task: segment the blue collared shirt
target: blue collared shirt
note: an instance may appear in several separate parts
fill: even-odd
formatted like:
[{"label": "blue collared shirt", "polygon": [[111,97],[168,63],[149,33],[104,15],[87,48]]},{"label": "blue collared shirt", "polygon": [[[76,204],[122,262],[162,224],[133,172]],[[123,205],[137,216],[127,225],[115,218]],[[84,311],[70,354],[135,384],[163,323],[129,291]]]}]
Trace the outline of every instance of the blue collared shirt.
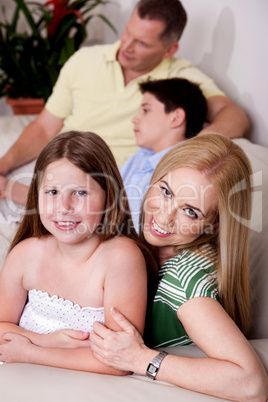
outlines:
[{"label": "blue collared shirt", "polygon": [[137,233],[139,233],[139,218],[141,203],[144,195],[149,186],[150,180],[154,170],[160,160],[172,147],[169,147],[157,153],[149,149],[141,148],[125,162],[125,164],[120,168],[120,172],[124,182],[124,184],[128,198],[133,221]]}]

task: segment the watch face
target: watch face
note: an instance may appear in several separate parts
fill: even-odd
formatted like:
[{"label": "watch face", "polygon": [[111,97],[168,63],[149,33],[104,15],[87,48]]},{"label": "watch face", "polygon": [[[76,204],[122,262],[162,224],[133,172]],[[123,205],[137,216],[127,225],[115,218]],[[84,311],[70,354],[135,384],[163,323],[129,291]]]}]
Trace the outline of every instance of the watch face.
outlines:
[{"label": "watch face", "polygon": [[153,366],[155,365],[150,364],[147,370],[150,374],[155,374],[157,371],[158,370],[157,367]]}]

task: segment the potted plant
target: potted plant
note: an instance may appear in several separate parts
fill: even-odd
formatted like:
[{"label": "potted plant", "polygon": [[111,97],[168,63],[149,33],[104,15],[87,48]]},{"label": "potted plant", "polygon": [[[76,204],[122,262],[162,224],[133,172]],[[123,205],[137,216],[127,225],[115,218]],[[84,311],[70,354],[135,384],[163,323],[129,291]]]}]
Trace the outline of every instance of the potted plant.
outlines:
[{"label": "potted plant", "polygon": [[[15,4],[14,11],[11,21],[7,21],[4,7],[3,12],[5,21],[0,21],[0,97],[7,96],[8,104],[15,100],[25,98],[28,103],[30,98],[38,99],[41,104],[41,108],[51,92],[61,68],[68,58],[76,51],[87,36],[86,28],[91,19],[96,16],[102,19],[112,30],[116,32],[115,28],[104,15],[91,13],[95,7],[109,3],[109,0],[51,0],[41,3],[24,0],[13,0]],[[18,21],[23,16],[27,25],[25,33],[18,30]],[[29,113],[39,113],[38,109]]]}]

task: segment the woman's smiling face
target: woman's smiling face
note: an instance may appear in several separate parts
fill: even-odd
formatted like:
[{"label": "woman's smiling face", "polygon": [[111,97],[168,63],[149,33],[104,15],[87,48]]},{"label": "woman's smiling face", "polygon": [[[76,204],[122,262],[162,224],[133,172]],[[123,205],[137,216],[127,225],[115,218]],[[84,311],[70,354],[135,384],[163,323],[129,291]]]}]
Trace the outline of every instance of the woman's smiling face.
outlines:
[{"label": "woman's smiling face", "polygon": [[161,247],[167,247],[179,245],[188,244],[197,239],[200,235],[213,229],[212,222],[216,212],[218,203],[217,194],[211,183],[208,180],[205,175],[194,169],[186,167],[182,167],[170,172],[159,181],[154,184],[152,188],[148,191],[144,205],[144,235],[147,242],[154,246]]}]

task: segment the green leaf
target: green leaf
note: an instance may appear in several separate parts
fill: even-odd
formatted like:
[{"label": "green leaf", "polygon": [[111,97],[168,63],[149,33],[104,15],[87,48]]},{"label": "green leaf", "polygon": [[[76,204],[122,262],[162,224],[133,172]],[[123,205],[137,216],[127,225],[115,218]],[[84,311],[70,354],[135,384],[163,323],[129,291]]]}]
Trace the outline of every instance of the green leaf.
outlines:
[{"label": "green leaf", "polygon": [[[48,33],[47,29],[48,25],[53,19],[53,10],[45,6],[45,0],[41,3],[36,1],[18,0],[12,0],[14,4],[14,10],[11,18],[6,18],[4,6],[3,9],[3,16],[0,21],[0,97],[8,94],[13,97],[26,96],[48,98],[57,79],[60,70],[62,66],[68,59],[79,47],[87,36],[88,25],[93,17],[99,18],[115,32],[117,31],[107,17],[93,12],[98,5],[111,4],[109,0],[67,0],[67,7],[68,12],[60,21],[53,37],[48,37]],[[18,22],[22,15],[25,19],[26,29],[24,33],[20,31]],[[77,11],[83,15],[83,24],[77,14],[69,12],[73,10]]]},{"label": "green leaf", "polygon": [[18,5],[19,8],[23,13],[28,23],[30,28],[31,28],[34,35],[38,36],[40,35],[35,23],[34,19],[33,19],[29,10],[26,4],[23,0],[14,0]]}]

